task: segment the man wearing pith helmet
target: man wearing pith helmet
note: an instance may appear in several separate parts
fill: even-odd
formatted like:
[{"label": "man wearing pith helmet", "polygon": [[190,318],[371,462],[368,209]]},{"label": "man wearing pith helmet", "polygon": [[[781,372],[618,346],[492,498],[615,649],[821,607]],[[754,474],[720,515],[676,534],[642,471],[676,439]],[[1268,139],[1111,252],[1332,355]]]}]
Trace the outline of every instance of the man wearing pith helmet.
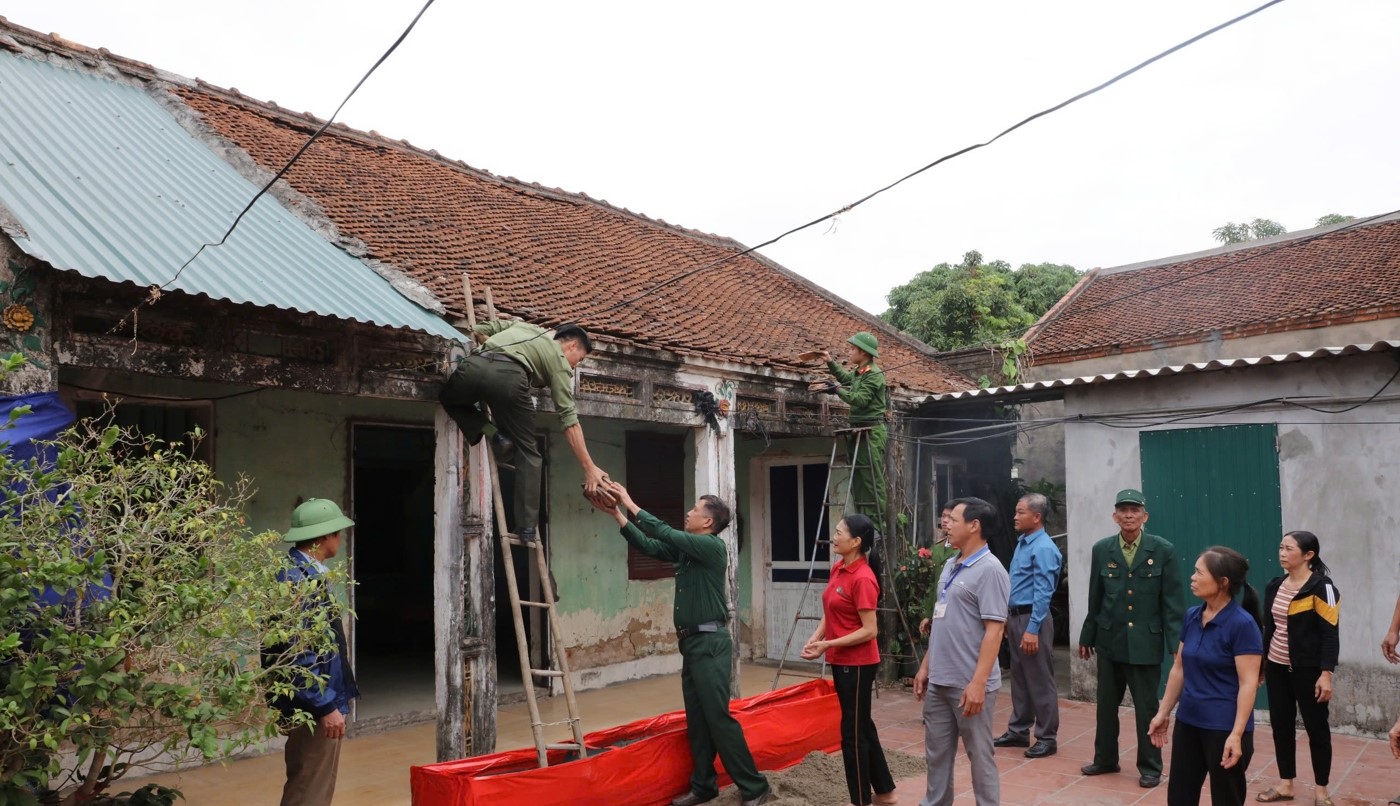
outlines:
[{"label": "man wearing pith helmet", "polygon": [[[278,697],[272,704],[287,718],[297,711],[306,711],[315,721],[313,727],[288,727],[285,756],[287,778],[281,801],[282,806],[320,806],[332,803],[339,757],[350,701],[359,694],[348,660],[349,656],[339,609],[331,592],[324,588],[325,562],[338,555],[345,530],[355,525],[332,500],[310,499],[295,508],[284,541],[295,544],[289,549],[290,566],[278,574],[279,581],[319,585],[319,590],[311,598],[311,607],[325,608],[335,650],[319,654],[307,650],[293,660],[324,681],[324,686],[304,680],[293,681],[302,687],[291,697]],[[277,647],[264,652],[278,652]]]},{"label": "man wearing pith helmet", "polygon": [[856,439],[855,435],[846,436],[847,455],[853,467],[851,486],[852,508],[872,519],[882,532],[886,527],[886,493],[884,455],[888,437],[885,421],[889,405],[889,395],[884,372],[874,362],[879,356],[878,340],[872,333],[861,331],[847,340],[850,369],[844,368],[834,360],[828,350],[810,351],[799,356],[805,360],[821,357],[836,381],[817,381],[810,385],[811,390],[835,394],[850,407],[850,425],[854,428],[869,428],[862,434],[859,455],[854,454]]}]

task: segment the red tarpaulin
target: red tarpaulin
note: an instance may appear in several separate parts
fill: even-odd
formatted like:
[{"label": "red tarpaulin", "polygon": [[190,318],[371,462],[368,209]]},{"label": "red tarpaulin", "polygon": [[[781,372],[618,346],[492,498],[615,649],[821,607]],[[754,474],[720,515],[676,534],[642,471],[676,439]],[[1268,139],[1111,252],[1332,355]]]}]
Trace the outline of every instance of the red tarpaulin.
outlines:
[{"label": "red tarpaulin", "polygon": [[[414,806],[486,806],[490,804],[525,804],[532,806],[658,806],[687,791],[692,768],[684,712],[678,711],[585,735],[585,742],[591,755],[585,760],[566,761],[567,751],[550,752],[550,767],[538,768],[535,749],[521,749],[480,757],[412,767],[410,773]],[[741,724],[759,770],[779,770],[796,764],[812,751],[832,752],[840,748],[838,703],[830,680],[816,680],[731,702],[731,710]],[[720,786],[731,783],[721,766]]]}]

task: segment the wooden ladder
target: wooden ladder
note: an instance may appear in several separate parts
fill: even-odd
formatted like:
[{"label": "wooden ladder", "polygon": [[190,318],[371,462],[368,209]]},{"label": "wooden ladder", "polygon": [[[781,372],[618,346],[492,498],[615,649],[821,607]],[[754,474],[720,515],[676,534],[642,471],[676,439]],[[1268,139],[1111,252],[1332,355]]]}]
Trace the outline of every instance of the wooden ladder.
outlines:
[{"label": "wooden ladder", "polygon": [[[586,756],[582,727],[567,656],[563,643],[549,567],[541,535],[530,541],[521,540],[516,534],[504,531],[505,511],[496,459],[489,447],[486,451],[491,475],[496,519],[500,527],[500,543],[523,680],[539,767],[549,767],[548,750],[567,750],[576,752],[579,759]],[[523,613],[525,607],[544,611],[549,627],[551,652],[555,669],[531,669],[531,653]],[[561,679],[569,718],[545,723],[541,717],[534,681],[538,678]],[[513,550],[520,546],[534,555],[540,581],[540,601],[530,601],[521,598],[515,570]],[[566,724],[570,726],[574,740],[568,742],[546,743],[545,728]]]},{"label": "wooden ladder", "polygon": [[[484,451],[491,476],[495,516],[500,536],[500,543],[522,675],[539,767],[549,767],[548,750],[574,751],[580,759],[586,756],[582,725],[558,618],[550,571],[541,533],[532,541],[521,540],[518,535],[506,531],[506,515],[497,460],[489,444]],[[544,611],[550,632],[550,648],[555,668],[531,669],[531,649],[522,609],[526,607]],[[568,712],[567,720],[544,722],[541,716],[534,681],[538,678],[561,680]],[[515,569],[513,550],[518,546],[534,555],[540,581],[540,601],[525,600],[521,596]],[[545,728],[566,724],[570,726],[573,741],[547,744]],[[476,320],[470,280],[465,271],[462,276],[468,326],[475,329]],[[493,322],[497,318],[490,287],[483,288],[488,315]]]}]

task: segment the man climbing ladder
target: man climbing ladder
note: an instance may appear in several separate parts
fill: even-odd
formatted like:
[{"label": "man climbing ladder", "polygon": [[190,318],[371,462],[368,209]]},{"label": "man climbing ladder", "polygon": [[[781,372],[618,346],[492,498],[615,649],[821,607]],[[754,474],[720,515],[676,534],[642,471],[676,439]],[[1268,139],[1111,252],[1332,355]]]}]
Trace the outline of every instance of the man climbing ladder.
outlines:
[{"label": "man climbing ladder", "polygon": [[810,386],[813,390],[834,394],[850,406],[850,425],[852,429],[865,429],[864,438],[858,438],[858,432],[849,432],[844,437],[852,475],[850,496],[855,510],[871,518],[882,533],[887,527],[886,514],[887,500],[884,457],[888,436],[885,420],[889,405],[889,395],[883,370],[873,362],[879,355],[877,339],[872,333],[861,331],[848,339],[851,370],[847,370],[835,361],[828,350],[810,351],[799,356],[805,360],[821,357],[836,381],[816,381]]}]

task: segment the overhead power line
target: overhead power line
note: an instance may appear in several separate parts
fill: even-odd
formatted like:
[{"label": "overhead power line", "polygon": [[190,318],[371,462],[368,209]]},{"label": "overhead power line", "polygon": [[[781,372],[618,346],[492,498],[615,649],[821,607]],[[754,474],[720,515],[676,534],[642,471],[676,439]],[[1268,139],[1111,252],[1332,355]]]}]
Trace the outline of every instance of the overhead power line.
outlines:
[{"label": "overhead power line", "polygon": [[628,306],[664,288],[684,280],[689,277],[732,261],[778,242],[789,236],[830,220],[853,209],[907,181],[943,163],[992,144],[1009,134],[1038,119],[1054,113],[1096,93],[1193,44],[1284,1],[1270,0],[1261,5],[1183,41],[1145,60],[1101,83],[1052,106],[1030,115],[985,141],[973,144],[945,155],[834,211],[788,230],[772,238],[722,258],[686,271],[659,283],[637,295],[620,301],[596,313],[603,314]]},{"label": "overhead power line", "polygon": [[425,13],[436,0],[427,0],[408,25],[392,44],[357,82],[335,110],[268,182],[262,186],[235,218],[221,238],[215,242],[205,242],[183,263],[170,279],[160,285],[160,291],[169,288],[206,248],[223,246],[258,200],[269,191],[276,182],[283,178],[316,140],[327,130],[349,101],[369,78],[405,40]]}]

